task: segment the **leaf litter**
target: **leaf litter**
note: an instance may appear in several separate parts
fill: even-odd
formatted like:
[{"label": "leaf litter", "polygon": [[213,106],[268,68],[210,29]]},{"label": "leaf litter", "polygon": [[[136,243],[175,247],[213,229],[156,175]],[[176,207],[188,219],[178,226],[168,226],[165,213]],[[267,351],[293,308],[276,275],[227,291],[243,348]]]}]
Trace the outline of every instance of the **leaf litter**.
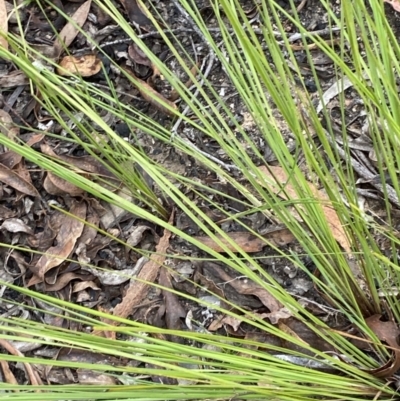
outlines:
[{"label": "leaf litter", "polygon": [[[188,262],[184,266],[171,257],[172,253],[192,259],[205,256],[201,251],[173,237],[169,231],[153,227],[146,222],[120,208],[99,202],[77,187],[68,183],[50,172],[38,171],[37,167],[6,149],[2,149],[0,171],[4,203],[0,204],[1,223],[3,242],[27,247],[25,251],[13,251],[7,260],[6,266],[10,279],[23,276],[25,285],[86,306],[106,311],[117,317],[133,319],[172,329],[206,330],[241,338],[249,338],[263,333],[250,332],[245,320],[260,319],[267,321],[307,344],[328,352],[333,350],[299,323],[269,292],[221,264]],[[185,230],[197,240],[217,252],[242,250],[264,259],[264,269],[295,297],[302,297],[308,308],[314,306],[316,313],[325,313],[332,326],[341,325],[340,316],[330,320],[326,305],[304,275],[280,259],[274,248],[301,252],[301,247],[286,227],[271,225],[263,213],[257,213],[242,220],[254,233],[232,222],[220,223],[221,227],[236,245],[232,246],[223,236],[216,241],[204,236],[180,210],[175,218],[172,212],[169,222]],[[115,192],[134,202],[126,188],[122,188],[107,165],[61,141],[56,141],[44,134],[33,134],[28,131],[50,118],[26,89],[29,80],[19,71],[15,69],[0,77],[0,85],[4,89],[23,87],[22,95],[27,101],[14,104],[10,98],[5,99],[8,110],[0,112],[2,135],[25,140],[26,144],[68,165],[77,173],[96,180],[100,178],[113,183]],[[100,31],[108,26],[97,26],[89,16],[92,11],[99,22],[106,19],[90,0],[72,8],[69,1],[55,2],[55,6],[64,8],[71,15],[73,23],[56,18],[58,34],[49,42],[32,44],[59,63],[58,74],[92,79],[103,84],[102,71],[108,73],[111,80],[119,80],[90,48],[82,55],[81,49],[88,45],[78,32],[88,26],[101,43],[106,36]],[[129,77],[125,83],[130,92],[128,97],[120,96],[121,103],[137,99],[132,107],[146,110],[147,114],[158,113],[167,121],[179,107],[177,94],[163,83],[159,72],[134,44],[119,48],[116,60]],[[51,378],[50,382],[70,384],[77,378],[80,383],[115,384],[117,380],[89,371],[79,371],[75,378],[71,371],[65,374],[56,369],[33,368],[27,363],[26,380],[34,385]],[[399,366],[396,327],[373,316],[366,321],[379,338],[393,349],[392,357],[382,367],[371,373],[379,377],[390,377]],[[346,252],[351,250],[339,218],[325,194],[309,183],[314,198],[320,202],[335,238]],[[120,364],[121,360],[79,350],[61,348],[52,350],[54,359],[85,361],[98,358],[99,363]],[[129,21],[150,34],[154,28],[148,14],[134,1],[120,0]],[[290,200],[297,200],[296,195],[281,167],[270,165],[259,169],[269,180],[274,179],[271,189],[282,195],[280,188],[284,185]],[[143,138],[144,147],[155,160],[161,155],[176,171],[186,171],[188,161],[182,161],[178,155],[173,160],[171,149],[155,149],[154,143],[146,143]],[[54,326],[77,328],[58,310],[36,302],[44,310],[43,321]],[[200,180],[226,193],[233,190],[197,165]],[[228,309],[235,305],[246,312],[235,318],[218,312],[212,304]],[[182,289],[205,302],[208,306],[188,302],[174,292]],[[177,11],[167,2],[158,5],[169,15],[173,29]],[[31,8],[33,26],[42,36],[47,30],[44,24],[35,24],[37,9]],[[160,41],[150,36],[149,43],[154,45],[155,57],[163,58]],[[249,118],[243,124],[257,142],[257,131]],[[5,362],[1,365],[10,384],[17,380]],[[1,341],[1,346],[10,353],[22,355],[13,344]],[[26,348],[25,355],[43,355],[45,350],[38,344],[36,350]],[[229,85],[222,72],[214,77],[214,83]],[[279,343],[280,339],[275,336],[262,339],[266,346]],[[115,332],[102,327],[96,334],[115,337]],[[7,33],[12,20],[5,24],[6,18],[2,18],[1,32]],[[200,72],[201,62],[191,67],[192,76]],[[218,211],[209,209],[205,212],[219,221]],[[231,210],[241,210],[241,203],[232,201]],[[182,77],[185,87],[190,88],[193,81]],[[26,120],[21,133],[18,127],[21,122],[17,115]],[[0,18],[4,13],[4,1],[0,1]],[[331,101],[336,94],[330,93],[324,100]],[[158,283],[162,289],[151,288],[151,283]],[[42,256],[28,252],[30,250],[44,252]],[[110,126],[117,127],[118,122],[111,119]],[[319,73],[330,76],[328,68]],[[1,47],[9,46],[2,38]],[[116,323],[105,320],[104,326]],[[151,379],[159,382],[160,376]],[[170,341],[182,341],[178,337]]]}]

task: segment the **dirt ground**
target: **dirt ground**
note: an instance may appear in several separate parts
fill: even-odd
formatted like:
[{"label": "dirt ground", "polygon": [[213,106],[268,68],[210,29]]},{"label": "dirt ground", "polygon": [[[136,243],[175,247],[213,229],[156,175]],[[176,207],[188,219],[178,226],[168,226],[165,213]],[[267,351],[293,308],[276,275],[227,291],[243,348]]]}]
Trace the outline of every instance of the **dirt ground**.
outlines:
[{"label": "dirt ground", "polygon": [[[0,162],[7,167],[8,181],[2,181],[0,206],[1,242],[25,248],[11,251],[5,248],[0,249],[0,278],[10,283],[26,287],[91,308],[110,311],[121,303],[129,288],[129,277],[136,274],[144,262],[142,256],[105,236],[76,225],[62,213],[49,207],[53,204],[76,214],[143,251],[154,251],[164,235],[163,231],[149,222],[114,209],[82,192],[72,196],[69,187],[27,161],[10,159],[10,153],[2,147]],[[171,237],[168,251],[183,258],[167,260],[175,273],[160,283],[212,304],[224,306],[220,299],[212,296],[211,292],[256,315],[269,314],[264,295],[246,279],[226,266],[211,261],[201,261],[208,256],[182,239]],[[11,117],[11,126],[19,125],[19,137],[41,151],[69,158],[72,163],[87,156],[84,150],[62,139],[62,128],[57,123],[48,128],[52,118],[32,96],[26,81],[20,77],[15,81],[18,72],[8,60],[0,60],[1,118]],[[160,327],[188,330],[205,330],[238,338],[253,338],[273,344],[282,345],[279,339],[265,336],[242,322],[176,296],[167,299],[161,290],[152,289],[130,314],[128,318]],[[98,112],[118,134],[172,171],[197,180],[232,197],[227,207],[238,212],[243,211],[242,195],[194,160],[176,150],[173,141],[168,145],[137,131],[133,134],[128,125],[103,110]],[[292,295],[303,302],[318,316],[322,316],[334,327],[339,328],[346,324],[342,317],[321,298],[306,273],[299,270],[271,248],[267,246],[252,254],[272,277]],[[101,72],[87,78],[101,88],[107,88],[107,78],[115,83],[119,91],[120,101],[160,122],[180,136],[185,136],[200,150],[226,163],[218,145],[182,122],[175,130],[174,120],[145,99],[127,80],[117,75],[108,62],[107,77]],[[145,81],[153,75],[152,66],[140,59],[140,53],[119,27],[110,28],[110,18],[93,4],[84,27],[88,32],[94,32],[103,50],[118,64],[127,64],[135,76]],[[264,155],[264,161],[251,154],[256,162],[274,163],[273,153],[264,142],[235,89],[219,62],[215,60],[207,78],[226,101],[234,115]],[[197,35],[192,23],[176,6],[176,1],[152,1],[167,29],[172,30],[183,49],[194,58],[201,60],[209,54],[203,38]],[[1,292],[0,315],[34,319],[54,326],[78,330],[87,330],[51,313],[47,305],[4,287]],[[183,82],[186,78],[161,37],[155,34],[151,23],[132,1],[115,2],[128,21],[134,25],[154,54],[166,63]],[[32,3],[22,13],[28,43],[48,46],[54,39],[42,11]],[[303,26],[309,31],[329,30],[328,20],[319,0],[295,1]],[[26,356],[58,357],[67,360],[91,358],[112,364],[108,357],[62,351],[30,342],[13,345]],[[364,121],[354,93],[350,88],[346,93],[351,105],[346,116],[350,130],[355,135],[361,132]],[[243,223],[260,233],[283,233],[260,212],[242,219]],[[319,73],[323,90],[329,89],[335,79],[332,63],[316,51],[312,55],[320,60]],[[318,95],[300,41],[295,41],[299,48],[294,54],[302,66],[308,92],[318,101]],[[76,372],[66,375],[62,369],[53,368],[50,372],[40,371],[39,375],[50,383],[65,384],[80,380]],[[216,19],[208,0],[197,0],[196,4],[216,40],[220,40]],[[329,347],[294,319],[285,323],[307,342],[325,351]],[[177,210],[175,221],[177,227],[193,237],[205,234],[181,210]],[[361,188],[375,214],[385,218],[380,199],[366,183]],[[79,34],[69,47],[71,54],[81,56],[90,53],[85,38]],[[65,253],[64,262],[54,266],[32,251]],[[257,30],[260,24],[253,1],[242,1],[243,7]],[[280,251],[303,254],[301,245],[292,239],[281,242]],[[388,18],[396,35],[400,37],[400,17],[387,5]],[[54,9],[46,8],[47,16],[59,31],[66,23]],[[154,89],[168,99],[172,89],[160,78],[152,82]],[[54,3],[71,16],[81,3],[59,0]],[[28,182],[31,195],[9,179],[16,174]],[[242,226],[234,222],[222,224],[223,231],[242,233]],[[216,221],[221,220],[221,213],[204,204],[204,211]],[[72,249],[64,249],[64,239],[76,232],[76,241]],[[283,22],[288,36],[298,32],[287,20]],[[333,11],[340,16],[340,1],[331,1]],[[282,121],[282,133],[287,137],[289,147],[290,132]],[[60,136],[37,137],[43,130]],[[43,309],[40,313],[25,309],[23,305]],[[302,256],[304,263],[313,271],[312,261]],[[289,1],[280,0],[280,6],[289,10]],[[101,271],[85,266],[84,262],[105,269]],[[10,22],[9,32],[17,31],[17,24]],[[332,118],[335,118],[335,99],[331,106]],[[23,378],[17,367],[13,367],[17,377]],[[226,202],[226,198],[215,198],[214,202]],[[126,276],[114,275],[113,271],[123,272]],[[91,160],[92,166],[100,171],[100,167]],[[177,101],[178,107],[184,108],[183,102]],[[394,210],[395,223],[399,221]],[[382,238],[382,249],[386,246]]]}]

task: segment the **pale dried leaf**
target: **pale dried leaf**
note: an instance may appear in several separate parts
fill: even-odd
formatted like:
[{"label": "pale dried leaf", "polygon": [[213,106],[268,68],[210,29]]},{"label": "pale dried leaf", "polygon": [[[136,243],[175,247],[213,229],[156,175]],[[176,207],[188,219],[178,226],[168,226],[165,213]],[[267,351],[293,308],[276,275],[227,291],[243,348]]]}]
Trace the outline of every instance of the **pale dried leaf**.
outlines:
[{"label": "pale dried leaf", "polygon": [[53,45],[55,57],[59,57],[62,52],[65,48],[68,48],[78,34],[80,29],[86,21],[90,8],[91,4],[91,0],[88,0],[80,6],[75,12],[72,16],[70,21],[66,24],[59,34]]},{"label": "pale dried leaf", "polygon": [[[326,194],[319,190],[312,184],[308,183],[312,193],[316,200],[320,201],[323,212],[326,218],[327,224],[331,230],[332,234],[336,240],[343,248],[346,252],[351,253],[351,247],[344,229],[338,216],[332,205],[332,204],[329,198]],[[268,178],[271,184],[263,182],[262,185],[268,185],[270,189],[283,198],[289,200],[298,200],[299,198],[297,192],[288,180],[288,178],[284,170],[278,166],[260,166],[259,170]],[[284,191],[280,188],[284,187]]]},{"label": "pale dried leaf", "polygon": [[4,221],[0,228],[7,231],[15,233],[20,232],[24,232],[28,234],[33,235],[34,233],[33,229],[31,228],[27,225],[20,219],[16,218],[11,218]]},{"label": "pale dried leaf", "polygon": [[392,6],[395,11],[400,12],[400,1],[398,0],[383,0],[383,1],[388,3]]},{"label": "pale dried leaf", "polygon": [[0,46],[7,50],[8,50],[8,44],[7,40],[3,36],[7,35],[8,31],[8,25],[7,10],[5,0],[0,0]]}]

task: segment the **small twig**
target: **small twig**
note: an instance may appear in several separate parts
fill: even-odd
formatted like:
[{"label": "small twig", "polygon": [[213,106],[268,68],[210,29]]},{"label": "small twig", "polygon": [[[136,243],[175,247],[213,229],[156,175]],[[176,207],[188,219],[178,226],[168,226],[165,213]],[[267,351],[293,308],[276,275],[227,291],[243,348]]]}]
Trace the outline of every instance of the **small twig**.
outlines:
[{"label": "small twig", "polygon": [[190,24],[192,28],[201,39],[209,46],[209,44],[206,38],[203,33],[186,10],[182,6],[179,1],[175,0],[171,0],[174,5],[178,10],[186,21]]},{"label": "small twig", "polygon": [[220,165],[228,171],[234,170],[239,171],[241,169],[234,165],[224,163],[224,162],[213,156],[201,150],[188,139],[186,138],[182,138],[178,138],[183,141],[186,144],[197,152],[203,155],[209,159]]},{"label": "small twig", "polygon": [[302,0],[298,7],[297,6],[296,11],[297,13],[301,11],[304,7],[307,2],[307,0]]},{"label": "small twig", "polygon": [[340,31],[342,27],[329,27],[324,29],[316,31],[312,31],[304,33],[296,33],[291,36],[288,38],[288,42],[293,42],[299,40],[304,37],[307,36],[320,36],[327,35],[331,33]]},{"label": "small twig", "polygon": [[[215,56],[214,52],[210,52],[209,56],[204,59],[201,68],[200,66],[200,71],[203,69],[208,59],[209,61],[207,66],[203,74],[199,83],[196,88],[196,91],[193,93],[191,98],[193,99],[197,97],[200,91],[200,89],[204,84],[205,81],[210,73],[213,66],[215,60]],[[190,104],[187,104],[184,110],[180,114],[179,118],[174,125],[171,131],[171,142],[177,133],[178,129],[187,113],[191,110]]]}]

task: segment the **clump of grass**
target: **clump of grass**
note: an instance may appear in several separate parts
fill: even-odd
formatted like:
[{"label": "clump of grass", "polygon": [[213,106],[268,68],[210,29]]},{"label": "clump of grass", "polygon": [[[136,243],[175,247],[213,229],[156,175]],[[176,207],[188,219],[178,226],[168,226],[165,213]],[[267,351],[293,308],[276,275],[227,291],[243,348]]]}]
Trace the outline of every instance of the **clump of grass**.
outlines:
[{"label": "clump of grass", "polygon": [[[190,109],[190,117],[179,111],[175,112],[185,125],[216,142],[236,170],[234,174],[192,147],[177,134],[171,140],[171,126],[164,126],[143,113],[119,102],[112,81],[109,94],[82,80],[63,79],[50,70],[38,70],[33,66],[24,37],[9,36],[10,52],[0,49],[0,55],[9,59],[31,79],[32,86],[40,89],[40,103],[70,135],[70,139],[107,164],[135,195],[137,202],[132,203],[73,171],[64,165],[15,140],[2,136],[0,143],[95,196],[173,232],[265,288],[298,319],[332,346],[340,357],[321,351],[258,317],[240,316],[250,326],[302,347],[303,351],[274,347],[248,340],[235,340],[209,333],[165,330],[122,319],[123,327],[106,327],[124,334],[135,341],[111,340],[84,333],[67,331],[32,322],[2,318],[4,325],[0,338],[39,342],[50,345],[78,348],[151,364],[157,368],[97,365],[40,359],[40,364],[96,370],[119,378],[149,375],[177,379],[172,385],[156,384],[139,377],[132,386],[56,386],[34,387],[3,385],[4,390],[23,392],[7,394],[10,399],[43,399],[44,391],[47,399],[201,399],[280,399],[284,400],[337,399],[390,399],[396,395],[396,390],[367,371],[381,366],[377,358],[388,359],[390,352],[364,320],[370,315],[391,312],[398,324],[400,316],[398,304],[393,297],[385,296],[385,304],[377,289],[399,284],[396,248],[399,242],[389,220],[386,228],[369,221],[359,203],[345,124],[346,103],[343,91],[338,95],[343,129],[335,132],[326,106],[319,115],[307,90],[282,23],[282,16],[291,21],[301,34],[320,99],[323,93],[308,44],[313,43],[332,59],[338,81],[345,75],[362,100],[371,126],[370,133],[382,182],[390,175],[396,195],[400,192],[396,178],[399,164],[398,139],[400,106],[395,84],[399,71],[400,48],[388,24],[381,4],[374,2],[367,8],[363,1],[343,2],[341,16],[334,15],[328,2],[320,1],[327,11],[329,27],[340,26],[340,52],[330,46],[320,37],[311,35],[302,27],[293,4],[289,14],[274,1],[259,4],[261,35],[254,32],[239,2],[223,0],[212,4],[222,40],[219,44],[208,30],[199,10],[191,2],[180,0],[181,4],[199,30],[213,57],[219,61],[256,125],[260,135],[288,176],[296,195],[283,202],[258,167],[263,155],[210,82],[193,75],[191,68],[195,63],[173,35],[168,35],[153,21],[182,71],[192,80],[197,96],[174,76],[174,72],[152,54],[109,0],[95,3],[107,12],[149,58]],[[189,217],[211,238],[225,234],[185,193],[191,189],[230,219],[240,222],[240,217],[212,203],[212,194],[224,195],[196,181],[168,170],[153,160],[139,147],[126,143],[99,117],[98,108],[104,108],[131,127],[189,156],[242,194],[247,213],[270,212],[290,229],[318,270],[318,276],[310,274],[300,255],[276,252],[309,275],[323,295],[330,299],[357,331],[374,344],[374,354],[362,351],[341,333],[331,330],[323,320],[315,316],[266,274],[256,259],[242,251],[218,254],[167,222],[167,205],[160,200],[160,194]],[[22,288],[9,287],[68,312],[69,319],[91,326],[101,326],[100,319],[110,316]],[[309,176],[329,196],[330,205],[341,218],[352,252],[343,252],[331,230],[321,202],[310,189]],[[277,353],[321,363],[330,369],[311,369],[277,358]],[[373,230],[384,233],[393,247],[390,259],[376,245]],[[139,172],[127,175],[125,162],[140,166],[154,183],[154,190],[147,185]],[[296,152],[290,151],[280,130],[282,120],[295,140]],[[72,121],[77,110],[83,114],[85,123],[76,122],[76,130],[71,130],[59,110]],[[151,334],[169,334],[182,338],[187,345],[164,341]],[[93,136],[94,126],[102,128],[108,139],[101,147]],[[3,355],[2,360],[38,363],[38,359]],[[390,217],[391,204],[388,192],[383,191],[382,201]],[[339,135],[344,145],[341,153],[334,138]],[[364,286],[351,268],[352,264],[357,266]],[[183,380],[190,381],[190,385],[176,384]],[[302,225],[295,217],[293,210],[301,217]],[[193,369],[185,369],[185,364],[195,365]],[[180,294],[196,302],[201,302],[185,294]],[[297,163],[301,153],[303,162]]]}]

